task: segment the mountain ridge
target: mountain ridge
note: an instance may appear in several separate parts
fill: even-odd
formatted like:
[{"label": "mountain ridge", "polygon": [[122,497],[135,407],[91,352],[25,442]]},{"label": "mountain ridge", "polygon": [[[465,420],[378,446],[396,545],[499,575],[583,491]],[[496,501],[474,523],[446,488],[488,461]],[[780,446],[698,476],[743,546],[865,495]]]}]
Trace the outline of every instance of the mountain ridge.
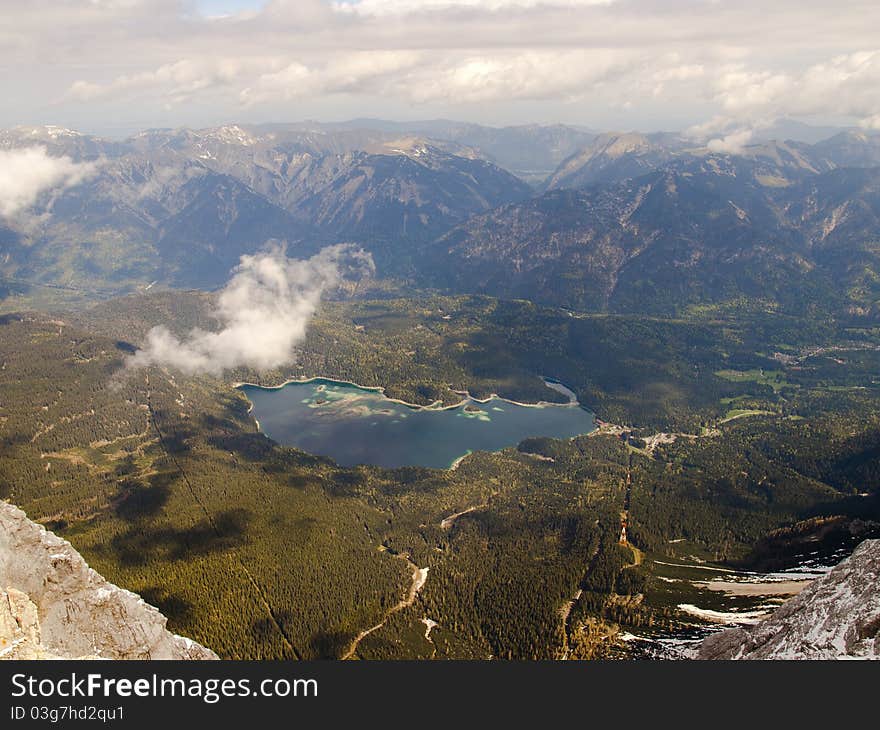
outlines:
[{"label": "mountain ridge", "polygon": [[0,274],[13,292],[35,286],[128,293],[151,286],[216,288],[244,254],[252,254],[273,241],[286,241],[290,255],[304,257],[331,243],[354,242],[373,254],[381,277],[412,285],[529,299],[576,309],[669,314],[705,305],[718,306],[745,299],[791,313],[818,307],[847,316],[875,318],[880,310],[876,245],[880,221],[874,161],[880,160],[880,137],[848,130],[814,144],[762,140],[731,154],[714,153],[676,134],[591,133],[567,127],[517,127],[499,131],[565,158],[538,193],[474,144],[492,129],[441,122],[422,125],[445,140],[425,136],[405,123],[347,124],[228,125],[203,129],[148,130],[118,143],[55,127],[0,130],[0,148],[15,149],[35,144],[95,168],[86,179],[40,196],[23,217],[4,220],[0,241]]},{"label": "mountain ridge", "polygon": [[[675,313],[694,305],[721,304],[744,296],[793,313],[819,305],[849,316],[877,316],[879,292],[870,273],[880,271],[874,243],[879,237],[880,175],[877,168],[837,168],[822,172],[774,165],[766,159],[710,155],[678,162],[636,178],[577,189],[550,190],[523,203],[509,205],[472,218],[446,234],[426,250],[427,270],[439,272],[433,280],[450,289],[506,297],[534,298],[542,303],[596,311]],[[768,177],[786,184],[767,183]],[[833,248],[837,257],[826,255]]]},{"label": "mountain ridge", "polygon": [[0,659],[102,658],[107,659],[218,659],[214,652],[187,638],[173,634],[166,629],[166,618],[139,596],[109,583],[91,568],[69,543],[28,519],[24,512],[8,503],[0,502]]}]

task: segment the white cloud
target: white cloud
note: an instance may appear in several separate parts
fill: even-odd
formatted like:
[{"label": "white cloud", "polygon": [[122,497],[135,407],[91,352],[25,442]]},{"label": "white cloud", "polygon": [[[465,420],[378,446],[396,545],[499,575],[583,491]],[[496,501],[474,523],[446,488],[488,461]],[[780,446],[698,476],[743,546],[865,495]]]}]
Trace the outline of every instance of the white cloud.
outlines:
[{"label": "white cloud", "polygon": [[632,62],[632,55],[615,50],[570,50],[560,49],[510,53],[482,54],[424,66],[410,71],[399,80],[395,87],[398,92],[419,103],[441,100],[453,103],[466,103],[513,100],[535,100],[557,98],[572,99],[596,92],[597,86],[607,79],[624,74]]},{"label": "white cloud", "polygon": [[711,152],[727,154],[739,154],[747,144],[752,140],[755,132],[751,129],[741,129],[727,134],[722,137],[711,139],[707,142],[707,147]]},{"label": "white cloud", "polygon": [[841,118],[873,128],[880,113],[876,27],[880,27],[880,3],[867,0],[795,0],[722,2],[714,0],[429,0],[270,0],[250,12],[227,18],[205,18],[192,0],[107,0],[98,1],[34,0],[8,5],[0,32],[0,52],[15,72],[3,75],[0,90],[7,102],[0,111],[0,125],[44,122],[46,98],[57,100],[52,117],[72,127],[84,119],[106,120],[133,128],[249,121],[366,116],[443,115],[490,122],[503,115],[512,121],[558,120],[593,125],[651,128],[692,124],[722,114],[732,127],[744,127],[749,118],[787,116]]},{"label": "white cloud", "polygon": [[310,67],[296,60],[275,71],[259,75],[253,84],[242,90],[239,96],[239,101],[247,106],[272,101],[301,98],[305,96],[342,93],[362,93],[369,90],[379,91],[385,81],[394,75],[412,68],[420,59],[420,54],[410,51],[366,51],[341,54],[327,61]]},{"label": "white cloud", "polygon": [[880,130],[880,114],[860,120],[860,126],[866,129],[875,130]]},{"label": "white cloud", "polygon": [[405,15],[410,14],[463,9],[493,12],[518,9],[533,9],[545,7],[566,8],[580,8],[613,4],[617,0],[360,0],[356,2],[334,2],[334,8],[341,13],[352,13],[369,16]]},{"label": "white cloud", "polygon": [[225,58],[213,58],[204,60],[183,59],[160,67],[154,70],[131,75],[123,75],[103,84],[80,80],[74,81],[67,93],[68,98],[78,101],[87,102],[103,99],[125,97],[155,90],[176,102],[182,102],[200,93],[223,87],[229,87],[245,78],[256,69],[275,63],[270,60],[246,63],[237,59]]},{"label": "white cloud", "polygon": [[282,366],[292,361],[295,347],[304,339],[307,327],[325,291],[338,285],[344,276],[371,274],[373,269],[372,259],[360,249],[341,245],[326,248],[307,261],[287,258],[284,248],[277,246],[261,254],[243,256],[229,281],[219,295],[215,315],[222,327],[214,333],[195,328],[181,340],[162,325],[151,329],[142,348],[126,362],[129,369],[155,365],[177,369],[187,374],[206,373],[216,374],[239,367],[266,370]]},{"label": "white cloud", "polygon": [[660,82],[673,81],[684,81],[703,77],[705,74],[705,67],[701,64],[684,64],[680,65],[672,65],[657,71],[653,74],[653,79]]},{"label": "white cloud", "polygon": [[7,217],[14,216],[34,204],[42,193],[52,189],[66,187],[77,184],[93,173],[96,166],[92,163],[77,163],[67,156],[51,157],[43,146],[33,146],[19,149],[0,150],[0,215]]},{"label": "white cloud", "polygon": [[715,151],[738,151],[753,135],[755,131],[782,117],[804,117],[827,115],[850,117],[866,128],[873,128],[880,119],[880,51],[859,51],[849,54],[844,54],[812,65],[799,72],[778,73],[749,69],[742,64],[722,67],[714,76],[711,89],[707,93],[718,106],[720,113],[708,121],[689,129],[690,136],[708,141],[706,146]]},{"label": "white cloud", "polygon": [[[203,63],[184,60],[136,75],[121,76],[104,85],[79,80],[69,88],[68,97],[83,102],[155,93],[170,103],[181,103],[204,92],[225,88],[238,91],[236,102],[247,107],[282,101],[342,93],[361,95],[391,95],[418,104],[439,101],[465,103],[501,100],[576,98],[596,91],[596,85],[611,77],[621,75],[634,63],[634,54],[616,50],[560,50],[514,51],[474,54],[458,52],[452,55],[433,51],[395,50],[358,51],[335,54],[329,58],[284,60],[269,58],[248,63],[219,59]],[[691,67],[676,67],[656,73],[667,80],[692,78],[697,74]]]},{"label": "white cloud", "polygon": [[792,80],[788,75],[763,72],[734,71],[721,74],[716,83],[717,97],[724,109],[733,114],[748,112],[758,109],[765,109],[775,104],[792,86]]}]

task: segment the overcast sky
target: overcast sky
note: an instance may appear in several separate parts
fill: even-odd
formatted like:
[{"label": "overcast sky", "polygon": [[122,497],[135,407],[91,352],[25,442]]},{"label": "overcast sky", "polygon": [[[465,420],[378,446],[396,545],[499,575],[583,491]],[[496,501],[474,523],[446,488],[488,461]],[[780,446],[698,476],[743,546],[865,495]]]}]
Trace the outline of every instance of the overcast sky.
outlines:
[{"label": "overcast sky", "polygon": [[605,129],[685,129],[733,146],[755,129],[785,115],[815,122],[844,122],[880,130],[880,3],[875,0],[345,0],[0,0],[0,94],[0,126],[54,123],[94,133],[121,135],[143,127],[204,126],[235,121],[339,120],[365,116],[402,119],[451,118],[494,124],[558,121]]}]

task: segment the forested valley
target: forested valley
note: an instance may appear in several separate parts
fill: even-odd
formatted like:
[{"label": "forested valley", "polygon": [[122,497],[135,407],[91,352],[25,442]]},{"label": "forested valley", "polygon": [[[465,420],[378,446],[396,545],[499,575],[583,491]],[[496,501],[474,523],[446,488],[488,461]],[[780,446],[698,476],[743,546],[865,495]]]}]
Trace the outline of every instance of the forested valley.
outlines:
[{"label": "forested valley", "polygon": [[[821,321],[811,325],[766,311],[669,319],[580,313],[482,297],[439,297],[324,302],[292,367],[274,372],[233,371],[222,377],[188,377],[159,367],[128,372],[123,364],[149,327],[172,317],[178,330],[210,325],[210,294],[166,292],[118,299],[70,315],[8,314],[0,322],[3,400],[0,404],[0,495],[67,539],[108,579],[143,596],[169,616],[171,627],[231,658],[593,658],[621,655],[621,632],[682,623],[676,597],[656,575],[656,559],[698,559],[714,565],[777,567],[805,541],[836,546],[877,532],[880,437],[877,381],[880,335],[875,329]],[[597,432],[568,441],[533,438],[497,453],[473,453],[452,470],[341,468],[328,459],[277,445],[260,433],[236,382],[277,383],[316,375],[385,388],[386,394],[416,404],[457,402],[463,389],[482,398],[492,393],[527,402],[560,400],[538,377],[550,376],[566,383],[602,422]],[[413,567],[428,571],[415,592]],[[619,540],[624,511],[628,540]]]}]

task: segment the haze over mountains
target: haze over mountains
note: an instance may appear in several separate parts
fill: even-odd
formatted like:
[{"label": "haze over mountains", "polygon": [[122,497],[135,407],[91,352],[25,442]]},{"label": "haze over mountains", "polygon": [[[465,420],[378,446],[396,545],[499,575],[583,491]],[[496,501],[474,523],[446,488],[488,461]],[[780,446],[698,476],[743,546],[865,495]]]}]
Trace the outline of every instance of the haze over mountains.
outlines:
[{"label": "haze over mountains", "polygon": [[[17,128],[0,132],[0,150],[43,148],[51,159],[66,158],[86,167],[81,180],[44,185],[30,205],[0,220],[0,270],[11,292],[41,284],[117,293],[157,286],[214,288],[224,282],[241,255],[259,251],[270,241],[286,241],[292,255],[308,256],[329,243],[354,242],[374,254],[379,275],[444,289],[523,298],[579,309],[673,313],[693,305],[755,297],[786,311],[818,306],[853,317],[877,316],[880,137],[846,129],[814,142],[769,140],[728,151],[708,148],[678,134],[598,133],[563,125],[498,128],[444,121],[405,123],[359,120],[336,124],[306,123],[147,131],[121,141],[97,138],[56,127]],[[790,123],[772,131],[792,131],[809,140],[830,132]]]}]

